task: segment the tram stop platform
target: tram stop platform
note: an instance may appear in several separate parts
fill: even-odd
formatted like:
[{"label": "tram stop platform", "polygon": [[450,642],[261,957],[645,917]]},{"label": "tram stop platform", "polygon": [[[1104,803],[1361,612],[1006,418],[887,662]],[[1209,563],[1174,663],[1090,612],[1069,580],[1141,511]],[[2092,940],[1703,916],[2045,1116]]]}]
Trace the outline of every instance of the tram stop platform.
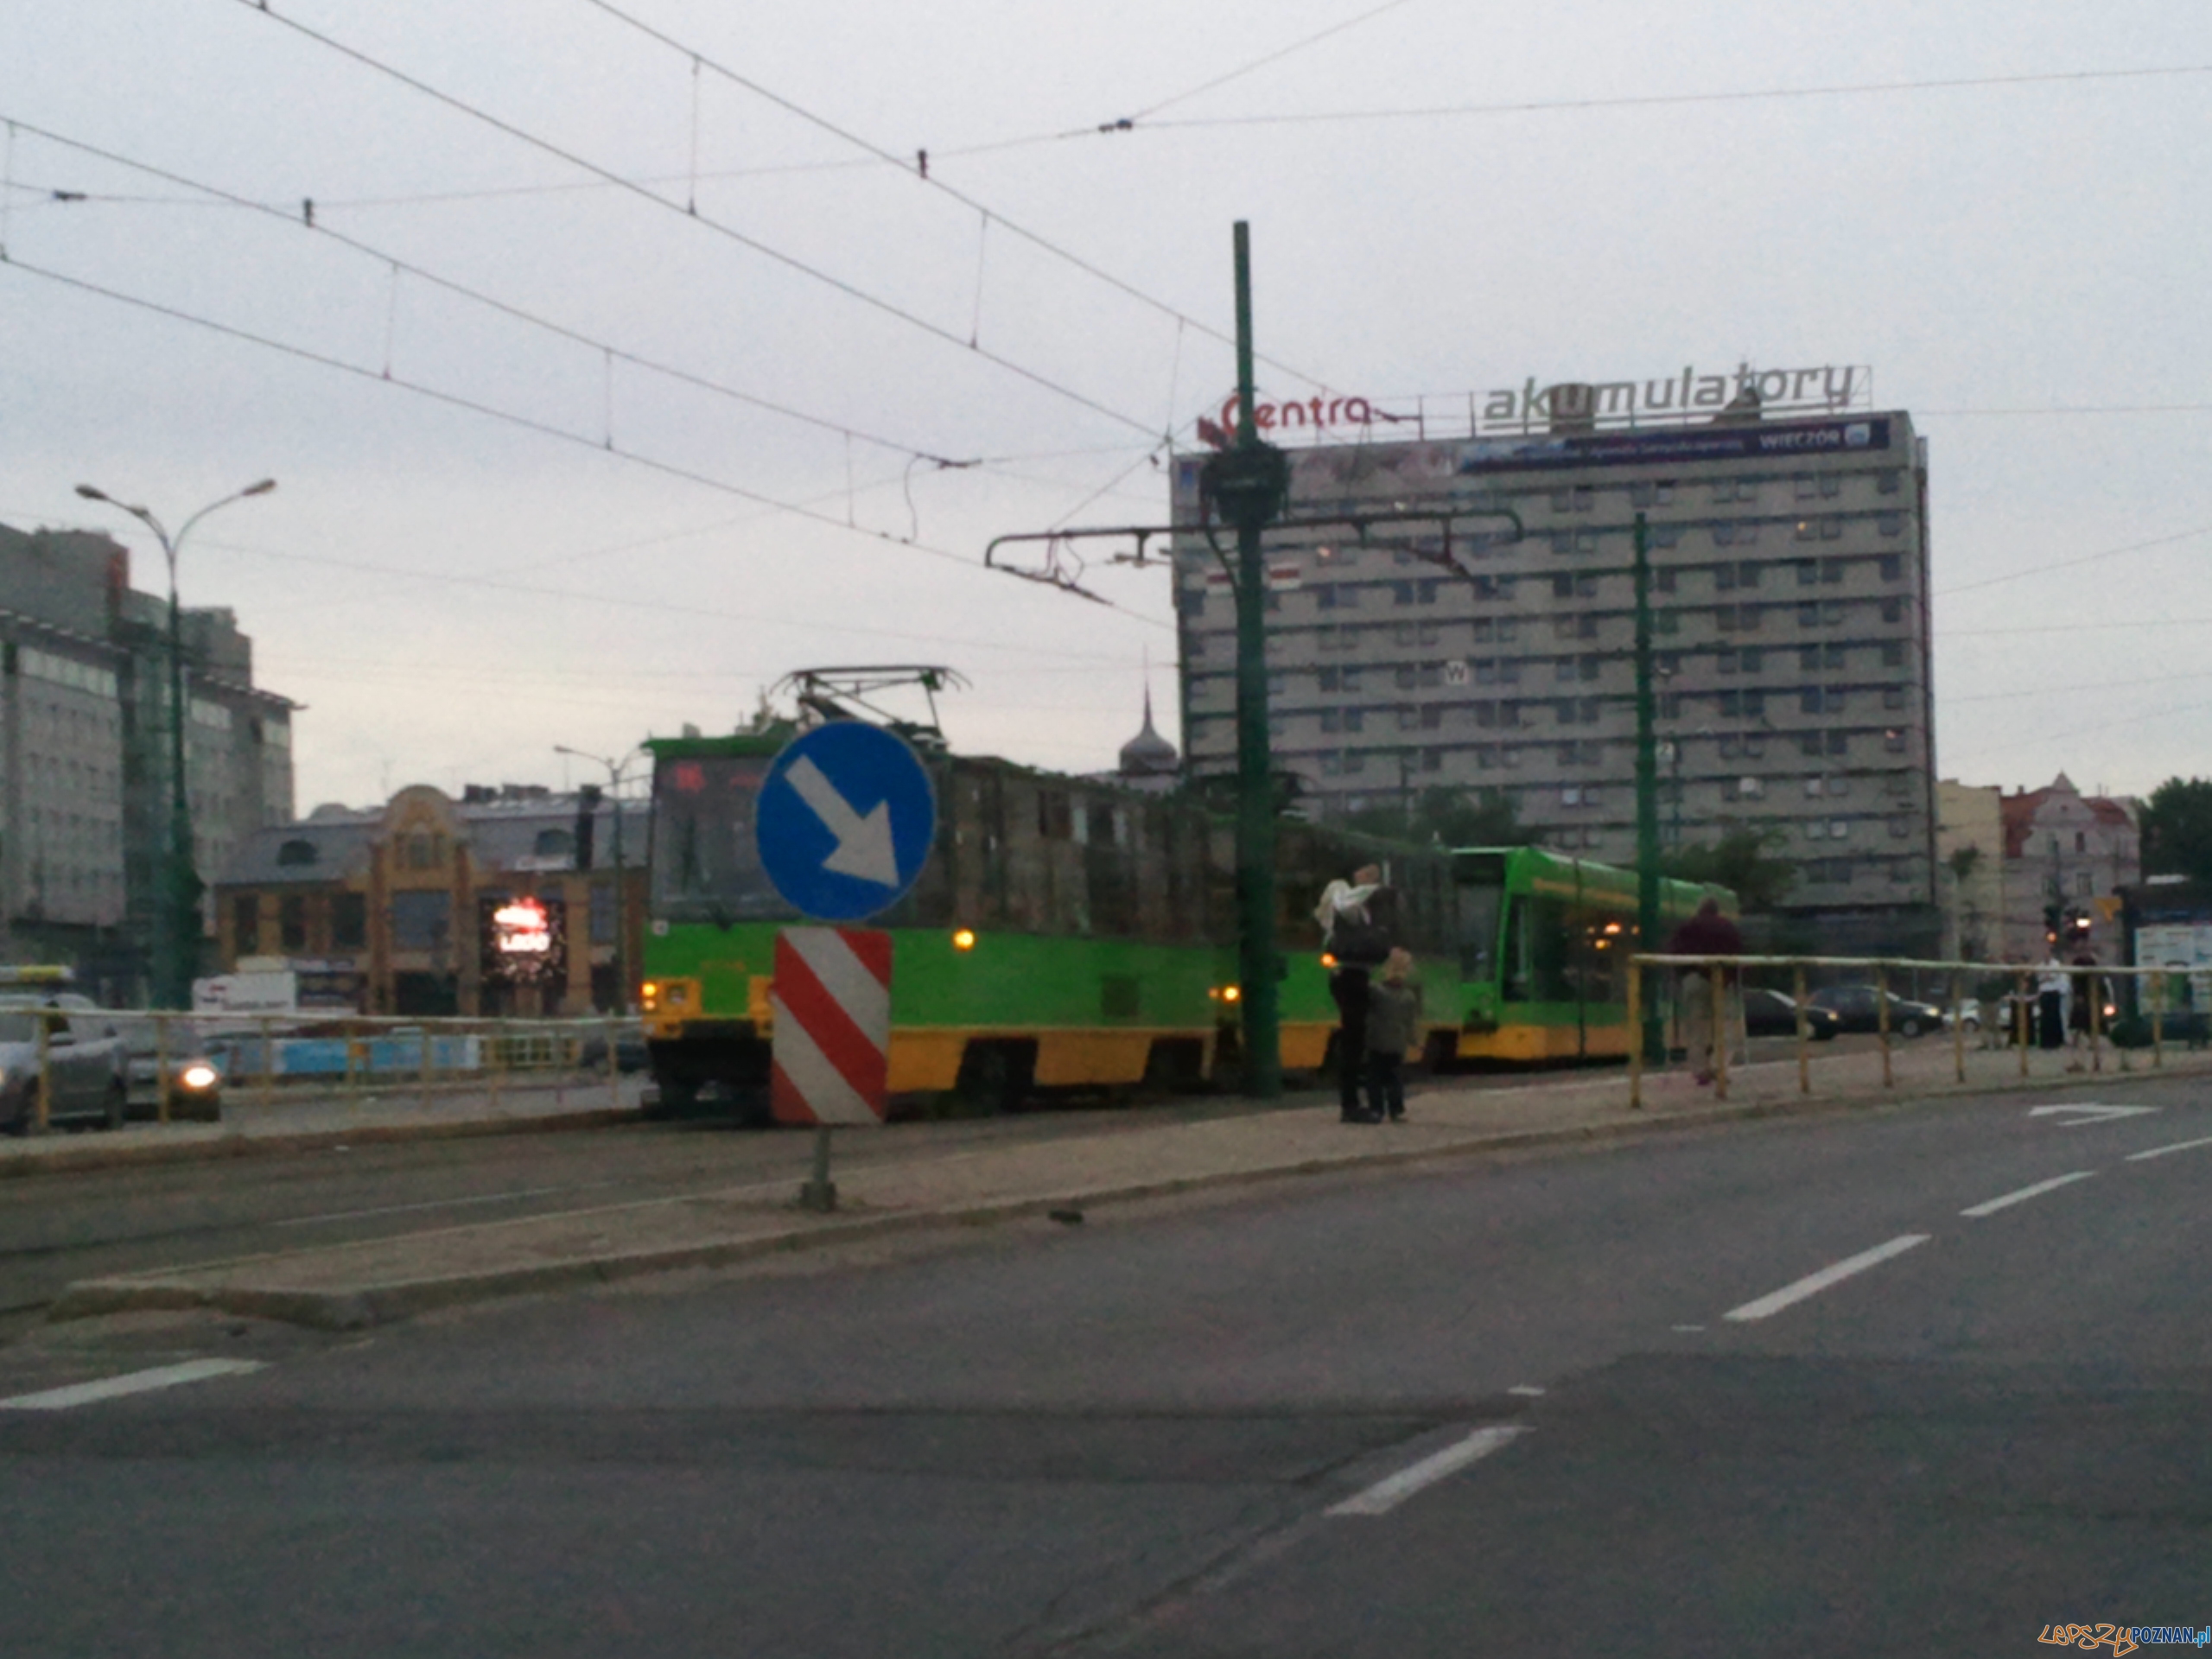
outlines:
[{"label": "tram stop platform", "polygon": [[1640,1109],[1629,1106],[1629,1079],[1620,1068],[1520,1081],[1434,1079],[1414,1095],[1403,1125],[1344,1125],[1333,1101],[1166,1123],[1148,1118],[1079,1135],[951,1150],[925,1135],[907,1138],[902,1155],[833,1169],[838,1207],[820,1214],[798,1205],[811,1138],[792,1133],[790,1179],[687,1196],[592,1208],[76,1283],[54,1304],[55,1319],[147,1308],[208,1308],[333,1330],[367,1326],[474,1301],[607,1284],[657,1272],[718,1268],[770,1255],[1249,1184],[1426,1163],[1536,1147],[1593,1144],[1783,1114],[1900,1109],[1956,1096],[2117,1083],[2125,1077],[2212,1073],[2212,1054],[2167,1049],[2154,1072],[2148,1052],[2104,1050],[2094,1063],[2075,1050],[2031,1053],[2024,1077],[2018,1050],[1955,1050],[1948,1037],[1894,1046],[1885,1084],[1883,1056],[1872,1042],[1822,1044],[1802,1073],[1789,1043],[1755,1045],[1751,1063],[1732,1071],[1725,1101],[1676,1068],[1644,1076]]}]

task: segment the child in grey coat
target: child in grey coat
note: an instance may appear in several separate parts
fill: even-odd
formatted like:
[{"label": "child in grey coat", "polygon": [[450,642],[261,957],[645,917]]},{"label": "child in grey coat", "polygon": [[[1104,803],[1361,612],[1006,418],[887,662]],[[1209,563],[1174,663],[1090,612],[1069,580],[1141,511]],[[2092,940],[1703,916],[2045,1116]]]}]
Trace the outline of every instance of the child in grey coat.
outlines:
[{"label": "child in grey coat", "polygon": [[1421,1007],[1420,988],[1407,982],[1414,964],[1409,951],[1395,948],[1382,969],[1380,977],[1370,984],[1367,1027],[1367,1073],[1368,1115],[1371,1121],[1404,1122],[1405,1109],[1402,1069],[1405,1053],[1416,1039]]}]

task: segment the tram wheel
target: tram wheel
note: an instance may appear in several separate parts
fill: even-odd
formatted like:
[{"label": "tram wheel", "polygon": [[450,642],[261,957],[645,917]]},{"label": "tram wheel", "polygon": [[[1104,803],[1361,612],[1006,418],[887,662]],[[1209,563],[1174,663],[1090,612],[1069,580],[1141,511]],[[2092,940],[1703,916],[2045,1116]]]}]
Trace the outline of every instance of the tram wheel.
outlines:
[{"label": "tram wheel", "polygon": [[965,1049],[952,1093],[967,1109],[991,1116],[1007,1115],[1020,1109],[1033,1087],[1037,1049],[1033,1042],[1017,1040],[969,1041]]}]

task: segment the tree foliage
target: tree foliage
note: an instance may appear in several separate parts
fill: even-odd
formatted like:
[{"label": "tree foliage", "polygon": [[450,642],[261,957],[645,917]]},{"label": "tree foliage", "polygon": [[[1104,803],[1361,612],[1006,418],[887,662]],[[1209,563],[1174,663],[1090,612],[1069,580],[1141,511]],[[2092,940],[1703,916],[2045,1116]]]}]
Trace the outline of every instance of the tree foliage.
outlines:
[{"label": "tree foliage", "polygon": [[1447,847],[1522,846],[1531,838],[1518,823],[1516,810],[1510,797],[1497,790],[1482,790],[1478,795],[1446,786],[1425,789],[1408,811],[1401,806],[1381,806],[1347,815],[1344,821],[1347,828],[1379,837]]},{"label": "tree foliage", "polygon": [[2158,785],[2144,805],[2140,822],[2142,862],[2145,874],[2179,874],[2201,883],[2212,884],[2212,780],[2176,777]]},{"label": "tree foliage", "polygon": [[1744,827],[1726,830],[1714,843],[1682,846],[1662,861],[1663,874],[1678,880],[1720,885],[1734,891],[1745,912],[1770,911],[1781,902],[1795,882],[1797,869],[1791,861],[1775,855],[1774,849],[1782,844],[1782,837],[1774,831]]}]

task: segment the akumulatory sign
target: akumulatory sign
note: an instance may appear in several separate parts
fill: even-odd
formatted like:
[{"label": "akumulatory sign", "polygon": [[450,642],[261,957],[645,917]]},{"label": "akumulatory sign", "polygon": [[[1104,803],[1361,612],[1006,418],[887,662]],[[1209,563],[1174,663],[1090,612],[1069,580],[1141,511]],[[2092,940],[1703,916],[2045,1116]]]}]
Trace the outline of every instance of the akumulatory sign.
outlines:
[{"label": "akumulatory sign", "polygon": [[[1759,370],[1745,362],[1732,372],[1706,372],[1693,365],[1662,378],[1603,381],[1541,382],[1529,375],[1520,388],[1504,388],[1468,395],[1465,417],[1474,434],[1524,432],[1562,418],[1624,425],[1675,422],[1717,414],[1732,405],[1756,403],[1763,413],[1834,411],[1872,406],[1872,370],[1862,365]],[[1262,401],[1255,405],[1255,422],[1262,430],[1331,429],[1451,419],[1456,404],[1423,397],[1415,410],[1401,407],[1406,400],[1324,395],[1301,400]],[[1238,423],[1237,399],[1232,395],[1220,406],[1219,424],[1231,433]]]}]

